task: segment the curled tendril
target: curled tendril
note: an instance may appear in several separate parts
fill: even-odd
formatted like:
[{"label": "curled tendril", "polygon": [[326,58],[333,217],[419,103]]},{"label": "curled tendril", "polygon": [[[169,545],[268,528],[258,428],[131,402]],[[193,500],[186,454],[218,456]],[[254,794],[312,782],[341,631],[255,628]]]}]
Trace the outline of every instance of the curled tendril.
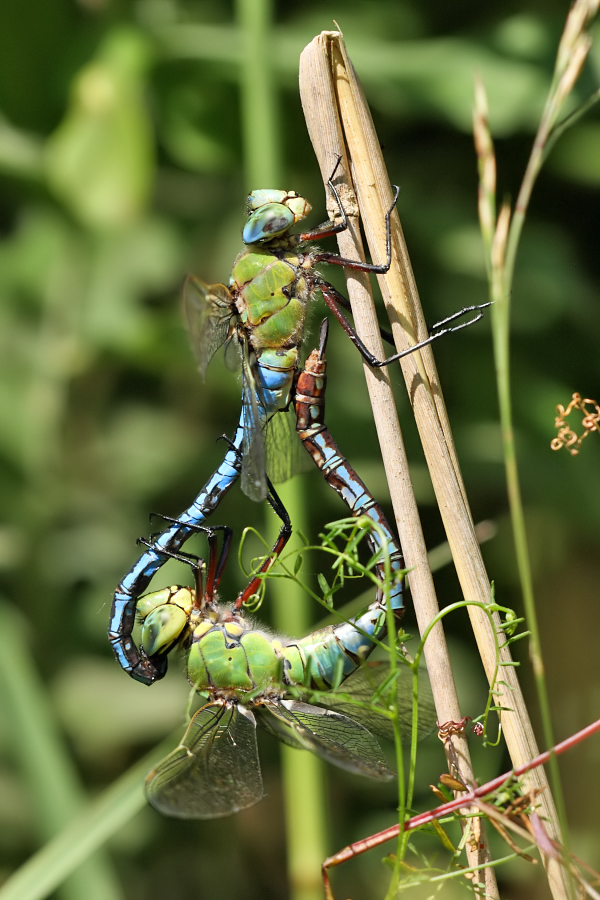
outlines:
[{"label": "curled tendril", "polygon": [[458,722],[456,722],[451,720],[441,724],[437,723],[439,739],[445,743],[451,736],[464,733],[465,727],[468,722],[472,720],[470,716],[466,716]]},{"label": "curled tendril", "polygon": [[[557,415],[555,419],[555,426],[558,430],[558,436],[552,439],[550,446],[554,451],[559,450],[564,446],[572,456],[578,455],[580,447],[584,439],[593,431],[600,431],[600,406],[595,400],[587,398],[583,400],[579,393],[574,392],[570,402],[566,408],[561,404],[556,405]],[[582,425],[585,431],[580,436],[567,425],[565,420],[575,408],[583,413]]]}]

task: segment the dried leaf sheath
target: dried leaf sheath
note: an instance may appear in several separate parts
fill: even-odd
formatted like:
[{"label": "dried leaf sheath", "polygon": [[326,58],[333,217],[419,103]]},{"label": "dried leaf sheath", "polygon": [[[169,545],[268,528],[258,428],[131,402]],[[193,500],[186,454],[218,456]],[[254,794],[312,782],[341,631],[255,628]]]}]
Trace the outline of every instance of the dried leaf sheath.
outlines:
[{"label": "dried leaf sheath", "polygon": [[[427,554],[409,471],[388,371],[384,369],[374,370],[364,364],[364,369],[391,495],[398,530],[407,565],[412,570],[409,577],[411,592],[421,632],[440,610],[427,560]],[[329,53],[329,43],[337,34],[322,33],[303,51],[300,63],[300,91],[308,128],[325,182],[330,177],[337,156],[345,152],[345,143],[341,133]],[[427,663],[439,722],[462,719],[442,625],[433,628],[425,649]],[[347,285],[357,331],[371,352],[383,359],[384,354],[368,278],[360,272],[348,272]],[[364,258],[357,216],[356,199],[346,191],[342,198],[350,223],[349,229],[338,236],[341,256],[351,258]],[[453,753],[465,778],[472,782],[473,774],[465,735],[453,735],[447,751],[449,759]],[[480,821],[476,820],[477,842],[467,848],[469,865],[480,865],[491,859],[484,832],[479,833]],[[386,208],[379,202],[378,247],[371,247],[373,261],[385,259],[382,228]],[[485,889],[488,896],[498,897],[494,873],[488,868],[485,872]],[[345,158],[341,166],[342,172],[335,181],[348,183],[348,164]],[[369,193],[369,180],[361,185],[362,194]],[[336,207],[331,205],[330,212],[334,215]]]}]

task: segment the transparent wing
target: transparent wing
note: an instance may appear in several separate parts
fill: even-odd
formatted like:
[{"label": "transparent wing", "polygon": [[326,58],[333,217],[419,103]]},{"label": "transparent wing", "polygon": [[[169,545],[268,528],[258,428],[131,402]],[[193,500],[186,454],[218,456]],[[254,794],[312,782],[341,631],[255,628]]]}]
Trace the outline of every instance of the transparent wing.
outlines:
[{"label": "transparent wing", "polygon": [[242,342],[242,404],[244,428],[242,447],[242,472],[241,481],[242,489],[249,498],[256,501],[264,500],[267,495],[267,488],[265,474],[264,438],[265,415],[259,403],[257,392],[257,386],[252,365],[250,361],[247,340]]},{"label": "transparent wing", "polygon": [[304,449],[296,431],[296,416],[291,404],[288,410],[279,412],[270,418],[267,427],[265,445],[266,470],[272,483],[280,483],[285,481],[295,474],[309,470],[312,465],[310,456]]},{"label": "transparent wing", "polygon": [[[341,695],[348,694],[354,699],[363,703],[370,703],[375,693],[389,675],[389,666],[385,661],[365,663],[341,683],[337,692],[329,694],[327,700],[327,708],[335,710],[351,717],[378,735],[393,740],[393,728],[390,720],[374,711],[356,707],[353,703],[343,699]],[[399,667],[397,683],[397,701],[401,732],[409,740],[412,733],[412,671],[403,664]],[[421,740],[429,735],[436,727],[436,714],[429,680],[425,670],[420,670],[419,677],[418,706],[419,710],[418,725],[418,739]]]},{"label": "transparent wing", "polygon": [[205,377],[206,369],[215,352],[222,346],[231,333],[236,312],[232,295],[227,286],[220,283],[209,286],[194,276],[189,276],[184,287],[184,306],[193,349],[201,375]]},{"label": "transparent wing", "polygon": [[256,709],[259,724],[288,744],[310,750],[327,761],[353,773],[381,780],[389,780],[395,777],[394,772],[388,767],[378,743],[368,730],[352,718],[330,710],[291,700],[270,703]]},{"label": "transparent wing", "polygon": [[163,814],[183,818],[214,818],[229,815],[254,804],[263,797],[263,788],[256,742],[256,725],[253,714],[243,707],[211,704],[199,710],[192,719],[180,745],[164,759],[147,776],[145,786],[146,796],[151,805]]},{"label": "transparent wing", "polygon": [[229,371],[236,372],[239,370],[242,357],[240,342],[237,333],[235,332],[225,341],[224,354],[225,364]]}]

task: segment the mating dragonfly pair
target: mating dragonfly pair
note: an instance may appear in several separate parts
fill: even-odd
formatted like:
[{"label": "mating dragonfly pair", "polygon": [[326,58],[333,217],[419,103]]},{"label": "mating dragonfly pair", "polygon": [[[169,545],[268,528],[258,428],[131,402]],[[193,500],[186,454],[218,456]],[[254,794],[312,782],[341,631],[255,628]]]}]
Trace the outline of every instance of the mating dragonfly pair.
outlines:
[{"label": "mating dragonfly pair", "polygon": [[[169,815],[205,818],[226,815],[257,802],[263,794],[254,732],[257,723],[289,745],[306,748],[346,769],[380,779],[393,778],[378,745],[353,708],[352,716],[289,698],[292,689],[304,686],[328,691],[336,683],[367,701],[387,672],[361,665],[387,631],[383,557],[387,556],[393,579],[387,600],[398,623],[404,610],[401,548],[376,501],[338,449],[324,422],[326,320],[322,325],[319,349],[311,353],[299,378],[297,370],[308,302],[319,292],[369,365],[383,367],[448,332],[460,329],[481,317],[482,306],[462,310],[434,327],[428,340],[381,361],[368,351],[345,316],[349,302],[316,272],[317,263],[331,263],[355,270],[384,273],[391,265],[390,209],[386,216],[386,264],[367,264],[305,247],[309,242],[341,232],[348,224],[333,181],[335,169],[328,184],[339,206],[340,222],[328,221],[310,231],[292,235],[290,229],[310,212],[309,203],[294,192],[255,190],[249,198],[247,222],[242,235],[246,247],[235,262],[229,285],[209,285],[190,277],[186,287],[186,310],[194,347],[202,375],[215,352],[225,343],[226,361],[242,365],[242,411],[235,434],[222,463],[190,507],[153,541],[140,540],[147,549],[116,589],[108,635],[119,664],[135,679],[149,685],[166,674],[168,655],[176,645],[186,649],[188,677],[204,704],[192,719],[181,744],[148,776],[146,790],[151,804]],[[362,615],[299,640],[274,638],[245,620],[243,609],[291,535],[291,523],[269,480],[281,481],[293,473],[294,461],[287,408],[294,402],[297,434],[324,476],[355,516],[368,516],[376,525],[369,538],[373,551],[381,555],[376,569],[381,585],[373,602]],[[216,593],[232,539],[228,527],[209,528],[203,524],[241,474],[242,489],[254,500],[268,499],[283,524],[270,556],[232,605],[221,606]],[[172,556],[190,564],[195,574],[195,588],[174,587],[142,596],[157,570]],[[208,535],[209,553],[204,586],[202,562],[180,550],[187,539],[200,530]],[[374,713],[369,722],[371,729],[387,735],[387,719]],[[469,322],[444,329],[448,322],[476,309],[478,315]],[[136,617],[143,623],[139,648],[132,636]],[[218,553],[218,532],[223,531],[223,547]],[[332,693],[329,708],[337,704]]]}]

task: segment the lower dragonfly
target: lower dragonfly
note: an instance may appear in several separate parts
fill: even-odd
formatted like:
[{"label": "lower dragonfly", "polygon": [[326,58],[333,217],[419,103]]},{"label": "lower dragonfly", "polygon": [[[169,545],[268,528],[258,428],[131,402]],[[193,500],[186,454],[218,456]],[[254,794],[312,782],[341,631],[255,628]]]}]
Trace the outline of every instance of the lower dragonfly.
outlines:
[{"label": "lower dragonfly", "polygon": [[[268,190],[253,191],[248,198],[248,219],[241,236],[246,246],[235,262],[229,284],[208,285],[194,277],[188,279],[185,295],[187,317],[194,348],[202,375],[216,351],[225,343],[225,360],[242,362],[242,411],[238,425],[221,465],[204,486],[190,507],[176,519],[167,519],[170,525],[147,546],[145,552],[117,586],[111,610],[109,638],[118,662],[132,678],[150,685],[166,674],[166,656],[156,661],[138,652],[131,638],[137,601],[172,552],[177,552],[194,532],[205,521],[241,474],[242,488],[253,500],[266,497],[266,470],[274,482],[284,481],[294,472],[295,460],[288,416],[281,414],[290,406],[309,301],[319,292],[365,360],[372,366],[386,366],[447,333],[466,327],[481,318],[484,306],[469,307],[434,325],[427,339],[384,360],[378,360],[366,348],[342,311],[350,308],[347,300],[315,270],[319,263],[332,264],[359,271],[385,274],[392,264],[390,219],[397,197],[385,216],[386,262],[378,265],[347,259],[326,251],[305,249],[306,244],[342,232],[349,224],[333,180],[340,162],[339,158],[328,184],[339,208],[340,221],[329,220],[309,231],[293,234],[289,230],[308,215],[311,205],[294,191]],[[447,328],[448,323],[473,310],[477,315],[467,322]],[[391,334],[381,331],[386,340],[391,340]],[[266,452],[264,445],[265,432],[268,437]]]},{"label": "lower dragonfly", "polygon": [[[146,791],[149,802],[163,814],[184,818],[212,818],[229,815],[260,801],[263,791],[255,734],[257,724],[295,748],[308,749],[341,768],[382,781],[394,777],[371,730],[389,737],[390,721],[373,711],[367,714],[332,694],[326,705],[319,706],[288,698],[291,690],[306,687],[327,692],[340,681],[346,692],[367,701],[389,672],[388,666],[363,662],[386,633],[386,603],[390,604],[398,624],[404,612],[401,550],[377,502],[341,454],[323,422],[324,366],[324,338],[320,347],[308,359],[296,396],[299,434],[330,483],[340,493],[354,516],[368,516],[379,527],[368,534],[372,550],[387,555],[394,576],[386,602],[383,588],[385,564],[381,556],[374,568],[380,584],[375,600],[361,615],[335,626],[329,626],[300,639],[274,637],[247,620],[242,609],[287,542],[292,529],[286,512],[270,483],[268,499],[283,523],[275,546],[255,576],[230,607],[221,604],[216,594],[231,542],[231,530],[201,527],[208,535],[210,551],[203,588],[201,561],[187,555],[172,554],[192,565],[196,578],[195,588],[175,586],[146,595],[137,603],[143,642],[150,656],[169,653],[177,644],[187,649],[187,677],[204,702],[190,722],[181,743],[146,777]],[[410,734],[412,709],[404,703],[403,730]],[[225,532],[222,550],[217,552],[217,529]]]}]

